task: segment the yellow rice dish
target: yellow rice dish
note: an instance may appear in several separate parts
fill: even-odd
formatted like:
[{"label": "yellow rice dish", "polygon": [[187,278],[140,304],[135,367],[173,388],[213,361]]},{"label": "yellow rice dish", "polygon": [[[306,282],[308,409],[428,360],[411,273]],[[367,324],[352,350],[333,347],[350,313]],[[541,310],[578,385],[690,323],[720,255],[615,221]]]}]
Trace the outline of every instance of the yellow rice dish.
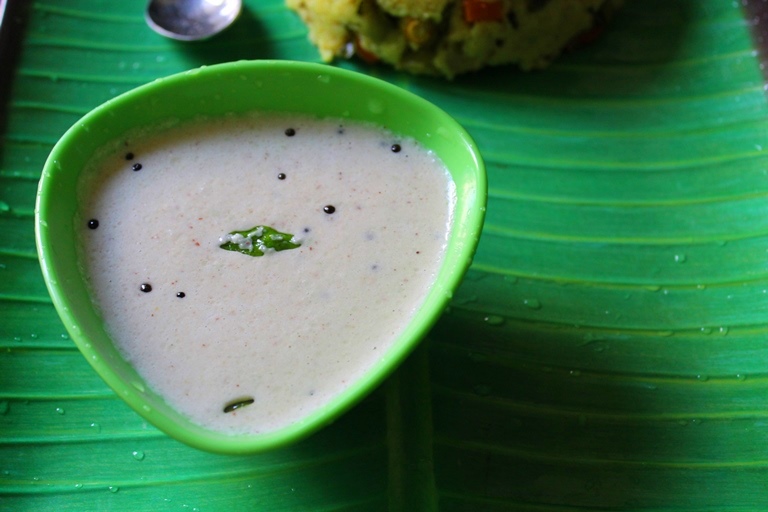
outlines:
[{"label": "yellow rice dish", "polygon": [[335,58],[355,55],[369,62],[382,61],[402,70],[417,74],[443,75],[449,78],[489,66],[514,64],[525,70],[544,68],[566,49],[595,37],[623,0],[286,0],[287,6],[297,12],[309,29],[309,38],[317,47],[323,60],[330,62]]}]

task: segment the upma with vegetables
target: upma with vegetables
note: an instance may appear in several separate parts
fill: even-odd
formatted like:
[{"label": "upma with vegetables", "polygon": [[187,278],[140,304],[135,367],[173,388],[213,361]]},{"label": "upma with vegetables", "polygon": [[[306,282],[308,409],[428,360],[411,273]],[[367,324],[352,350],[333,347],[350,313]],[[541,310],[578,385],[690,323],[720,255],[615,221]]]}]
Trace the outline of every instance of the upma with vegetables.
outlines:
[{"label": "upma with vegetables", "polygon": [[310,40],[316,45],[323,60],[330,62],[336,58],[356,56],[368,62],[380,61],[414,74],[442,75],[449,78],[489,66],[513,64],[524,70],[544,68],[566,49],[582,44],[596,37],[623,0],[286,0],[288,7],[295,10],[308,27]]}]

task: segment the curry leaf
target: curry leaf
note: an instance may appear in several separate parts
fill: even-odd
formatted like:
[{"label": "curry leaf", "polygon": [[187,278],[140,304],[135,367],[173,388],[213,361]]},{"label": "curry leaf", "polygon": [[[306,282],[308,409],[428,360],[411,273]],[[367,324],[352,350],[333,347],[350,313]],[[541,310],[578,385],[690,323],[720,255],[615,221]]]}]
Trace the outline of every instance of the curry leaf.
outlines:
[{"label": "curry leaf", "polygon": [[234,251],[251,256],[263,256],[267,250],[281,251],[285,250],[294,249],[301,245],[291,234],[280,232],[268,226],[258,225],[250,229],[241,231],[233,231],[220,238],[221,245],[219,247],[225,250]]}]

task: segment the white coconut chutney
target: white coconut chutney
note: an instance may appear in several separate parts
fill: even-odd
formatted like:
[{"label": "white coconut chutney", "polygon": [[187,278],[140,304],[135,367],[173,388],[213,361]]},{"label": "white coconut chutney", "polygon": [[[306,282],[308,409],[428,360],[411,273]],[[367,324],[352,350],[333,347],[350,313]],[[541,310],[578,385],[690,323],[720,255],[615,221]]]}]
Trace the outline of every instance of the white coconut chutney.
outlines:
[{"label": "white coconut chutney", "polygon": [[[140,135],[121,142],[119,149],[84,173],[78,225],[82,227],[82,265],[96,304],[115,343],[148,384],[174,408],[206,428],[231,433],[264,433],[289,425],[328,403],[381,359],[411,319],[435,278],[444,254],[455,201],[455,187],[441,161],[415,143],[373,127],[336,120],[319,120],[289,116],[255,116],[199,121],[152,135]],[[299,247],[278,252],[265,248],[261,257],[219,247],[228,241],[247,251],[265,235],[259,225],[276,229]]]}]

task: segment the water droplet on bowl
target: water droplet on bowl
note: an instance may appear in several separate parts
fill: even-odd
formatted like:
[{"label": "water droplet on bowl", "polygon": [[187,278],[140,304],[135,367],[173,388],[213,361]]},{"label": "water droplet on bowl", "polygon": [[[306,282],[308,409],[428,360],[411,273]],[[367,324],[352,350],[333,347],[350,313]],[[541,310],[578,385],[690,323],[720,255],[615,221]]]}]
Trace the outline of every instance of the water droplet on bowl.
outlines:
[{"label": "water droplet on bowl", "polygon": [[371,113],[378,114],[382,113],[384,110],[384,105],[382,101],[377,99],[371,99],[368,103],[368,109]]},{"label": "water droplet on bowl", "polygon": [[143,451],[137,450],[138,451],[133,451],[132,454],[133,458],[138,461],[143,461],[145,458],[145,454]]}]

